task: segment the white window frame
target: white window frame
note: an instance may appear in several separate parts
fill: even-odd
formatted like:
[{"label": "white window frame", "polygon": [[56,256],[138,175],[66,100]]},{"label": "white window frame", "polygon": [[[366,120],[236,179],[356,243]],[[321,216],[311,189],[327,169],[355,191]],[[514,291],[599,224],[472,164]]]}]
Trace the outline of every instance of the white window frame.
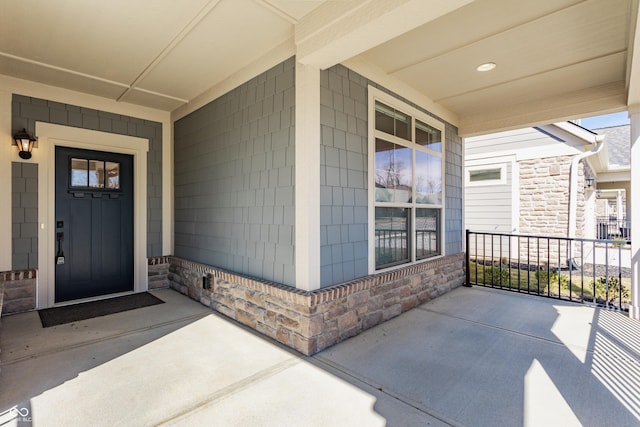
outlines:
[{"label": "white window frame", "polygon": [[[394,270],[444,257],[446,253],[445,229],[446,219],[446,195],[445,190],[446,164],[445,127],[444,123],[430,116],[424,112],[372,86],[368,86],[368,239],[368,263],[369,275]],[[415,198],[416,185],[412,185],[413,196],[411,203],[375,203],[375,143],[376,137],[413,149],[431,154],[439,155],[441,159],[442,187],[441,205],[423,204],[415,204]],[[411,246],[408,262],[376,270],[375,243],[375,207],[391,207],[410,208],[412,217],[410,223]],[[440,242],[441,254],[424,259],[416,260],[415,235],[415,216],[416,208],[440,209]],[[412,120],[411,130],[412,135],[411,142],[375,129],[375,104],[376,100],[411,116]],[[437,129],[441,132],[441,152],[415,144],[415,123],[416,119]],[[415,163],[412,168],[415,172]]]},{"label": "white window frame", "polygon": [[[491,164],[486,164],[470,166],[467,167],[465,173],[465,184],[470,187],[484,186],[499,185],[506,185],[507,181],[507,163],[489,163]],[[489,170],[492,169],[500,169],[500,178],[496,179],[477,181],[471,181],[470,178],[471,172],[479,171],[484,170]]]}]

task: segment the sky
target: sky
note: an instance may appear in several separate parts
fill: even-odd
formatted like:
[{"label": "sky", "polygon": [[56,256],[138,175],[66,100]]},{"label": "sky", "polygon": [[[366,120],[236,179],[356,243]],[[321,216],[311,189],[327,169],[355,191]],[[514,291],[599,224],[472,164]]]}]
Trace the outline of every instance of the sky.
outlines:
[{"label": "sky", "polygon": [[617,126],[630,123],[629,117],[627,112],[619,112],[621,113],[616,113],[605,115],[588,118],[584,118],[579,121],[580,126],[589,129],[594,129],[606,127]]}]

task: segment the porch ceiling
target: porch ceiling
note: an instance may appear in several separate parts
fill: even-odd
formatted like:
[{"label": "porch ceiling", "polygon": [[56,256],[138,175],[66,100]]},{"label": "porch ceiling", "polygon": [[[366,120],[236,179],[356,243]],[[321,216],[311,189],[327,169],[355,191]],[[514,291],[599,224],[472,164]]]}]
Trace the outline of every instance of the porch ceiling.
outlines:
[{"label": "porch ceiling", "polygon": [[[326,68],[342,61],[355,68],[364,67],[418,92],[456,121],[462,133],[468,135],[558,121],[592,114],[624,110],[640,101],[640,62],[632,50],[640,51],[636,28],[639,0],[541,0],[524,2],[513,0],[395,0],[304,1],[284,0],[194,0],[92,1],[4,0],[0,5],[0,74],[29,80],[167,111],[188,111],[203,94],[277,52],[296,55],[301,62]],[[475,70],[478,64],[495,61],[497,69],[483,74]]]}]

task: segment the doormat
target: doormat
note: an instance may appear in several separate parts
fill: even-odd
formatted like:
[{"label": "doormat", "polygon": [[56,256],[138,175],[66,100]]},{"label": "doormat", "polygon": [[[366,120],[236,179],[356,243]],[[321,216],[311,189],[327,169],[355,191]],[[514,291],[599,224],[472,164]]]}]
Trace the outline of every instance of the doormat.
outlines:
[{"label": "doormat", "polygon": [[164,301],[147,292],[144,292],[107,299],[95,301],[60,307],[49,308],[38,311],[43,328],[84,320],[108,315],[163,303]]}]

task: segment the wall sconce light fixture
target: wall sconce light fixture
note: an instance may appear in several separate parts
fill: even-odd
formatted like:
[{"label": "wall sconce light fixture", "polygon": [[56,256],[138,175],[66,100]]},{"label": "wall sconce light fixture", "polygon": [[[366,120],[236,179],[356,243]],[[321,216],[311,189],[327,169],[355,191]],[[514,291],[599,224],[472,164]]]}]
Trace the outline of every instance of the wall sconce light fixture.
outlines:
[{"label": "wall sconce light fixture", "polygon": [[585,180],[585,187],[586,189],[590,189],[593,188],[595,182],[595,178],[593,177],[586,177]]},{"label": "wall sconce light fixture", "polygon": [[18,132],[14,135],[14,139],[19,150],[19,157],[26,160],[32,158],[32,150],[35,143],[37,139],[33,137],[24,129]]}]

